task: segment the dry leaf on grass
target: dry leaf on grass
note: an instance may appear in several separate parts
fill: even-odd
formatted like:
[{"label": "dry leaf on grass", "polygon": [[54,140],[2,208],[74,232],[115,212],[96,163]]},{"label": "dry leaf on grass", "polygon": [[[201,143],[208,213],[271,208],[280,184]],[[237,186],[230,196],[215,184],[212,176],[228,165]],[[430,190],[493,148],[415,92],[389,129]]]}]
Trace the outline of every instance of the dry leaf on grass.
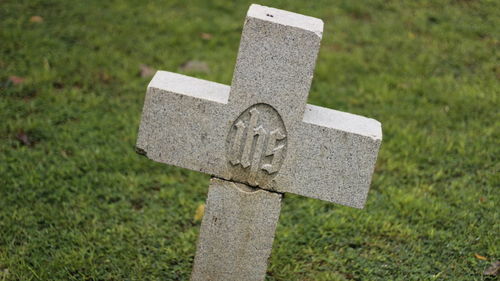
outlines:
[{"label": "dry leaf on grass", "polygon": [[208,65],[206,62],[194,60],[191,60],[181,65],[180,68],[182,71],[189,72],[197,72],[208,73],[210,70]]},{"label": "dry leaf on grass", "polygon": [[35,23],[42,23],[44,21],[42,17],[40,16],[33,16],[30,18],[30,22]]},{"label": "dry leaf on grass", "polygon": [[103,71],[102,71],[98,73],[99,80],[104,83],[106,84],[110,82],[111,82],[112,78],[107,72]]},{"label": "dry leaf on grass", "polygon": [[487,258],[483,256],[476,253],[474,254],[477,259],[483,260],[487,260]]},{"label": "dry leaf on grass", "polygon": [[20,131],[16,136],[16,139],[22,144],[26,146],[32,146],[33,143],[32,142],[29,137],[24,131]]},{"label": "dry leaf on grass", "polygon": [[486,269],[483,274],[486,275],[497,276],[500,271],[500,261],[495,261],[495,262],[491,264],[491,266]]},{"label": "dry leaf on grass", "polygon": [[213,35],[209,33],[200,33],[200,37],[205,40],[209,40],[213,38]]},{"label": "dry leaf on grass", "polygon": [[196,210],[194,217],[194,221],[196,222],[201,221],[204,215],[205,208],[205,204],[200,204]]},{"label": "dry leaf on grass", "polygon": [[9,80],[12,84],[17,85],[22,84],[25,80],[25,78],[16,76],[9,76]]},{"label": "dry leaf on grass", "polygon": [[143,78],[147,78],[151,77],[156,73],[156,69],[150,67],[144,64],[141,64],[140,67],[140,76]]}]

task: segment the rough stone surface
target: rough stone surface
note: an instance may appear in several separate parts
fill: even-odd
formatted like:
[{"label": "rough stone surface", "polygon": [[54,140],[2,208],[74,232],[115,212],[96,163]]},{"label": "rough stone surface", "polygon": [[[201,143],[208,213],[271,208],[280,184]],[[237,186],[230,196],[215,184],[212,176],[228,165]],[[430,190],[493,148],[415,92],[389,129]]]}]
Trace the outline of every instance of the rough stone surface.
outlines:
[{"label": "rough stone surface", "polygon": [[321,20],[267,7],[252,4],[246,18],[231,87],[216,83],[167,72],[159,71],[148,86],[137,143],[137,150],[153,160],[210,174],[219,177],[274,191],[293,193],[359,208],[364,207],[382,136],[381,125],[377,120],[306,104],[322,33],[323,25]]},{"label": "rough stone surface", "polygon": [[276,226],[279,218],[282,194],[271,192],[232,182],[213,178],[210,185],[195,258],[193,270],[191,277],[192,281],[226,280],[230,281],[237,280],[241,281],[264,280],[267,266],[267,261],[271,252]]}]

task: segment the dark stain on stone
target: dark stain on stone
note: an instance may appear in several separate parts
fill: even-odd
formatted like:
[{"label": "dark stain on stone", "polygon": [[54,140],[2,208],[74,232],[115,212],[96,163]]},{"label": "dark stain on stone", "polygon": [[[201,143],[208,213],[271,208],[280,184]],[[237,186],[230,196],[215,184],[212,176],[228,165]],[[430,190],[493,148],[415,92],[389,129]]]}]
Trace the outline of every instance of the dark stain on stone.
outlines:
[{"label": "dark stain on stone", "polygon": [[136,146],[135,148],[135,152],[140,155],[146,156],[147,158],[147,152],[143,149],[139,147]]}]

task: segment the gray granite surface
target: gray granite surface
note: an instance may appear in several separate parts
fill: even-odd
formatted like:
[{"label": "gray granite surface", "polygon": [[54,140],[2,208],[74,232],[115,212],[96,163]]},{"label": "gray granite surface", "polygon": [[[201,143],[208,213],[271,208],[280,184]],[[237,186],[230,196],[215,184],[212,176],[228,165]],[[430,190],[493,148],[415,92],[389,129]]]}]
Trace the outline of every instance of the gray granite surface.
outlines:
[{"label": "gray granite surface", "polygon": [[222,178],[273,191],[288,192],[359,208],[364,207],[382,136],[381,124],[376,120],[352,114],[306,104],[323,29],[323,22],[319,19],[253,4],[249,9],[245,22],[231,87],[216,83],[164,71],[158,71],[148,86],[137,143],[137,151],[156,161],[210,174]]},{"label": "gray granite surface", "polygon": [[381,124],[373,119],[312,105],[306,103],[311,84],[323,30],[323,22],[318,19],[268,7],[251,5],[246,17],[231,86],[159,70],[148,85],[136,147],[137,152],[153,160],[213,175],[209,189],[191,280],[264,280],[279,215],[283,193],[288,192],[359,208],[364,207],[382,136]]},{"label": "gray granite surface", "polygon": [[200,232],[191,280],[196,281],[231,281],[235,280],[242,281],[255,281],[264,280],[269,256],[270,256],[276,227],[280,213],[282,194],[266,191],[262,189],[253,188],[246,185],[213,178],[210,184],[205,210]]}]

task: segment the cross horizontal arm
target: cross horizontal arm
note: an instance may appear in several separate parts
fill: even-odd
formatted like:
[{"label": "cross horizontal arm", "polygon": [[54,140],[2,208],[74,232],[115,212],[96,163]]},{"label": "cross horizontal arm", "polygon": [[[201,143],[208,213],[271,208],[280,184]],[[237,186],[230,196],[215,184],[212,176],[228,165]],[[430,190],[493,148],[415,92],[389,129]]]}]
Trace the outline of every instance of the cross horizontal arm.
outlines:
[{"label": "cross horizontal arm", "polygon": [[[288,135],[288,149],[286,157],[279,171],[271,181],[261,184],[260,187],[281,192],[289,192],[358,208],[362,208],[365,202],[382,136],[380,123],[375,120],[356,115],[306,104],[304,117]],[[240,114],[227,106],[230,87],[225,85],[163,71],[159,71],[148,86],[137,144],[138,150],[152,160],[214,175],[225,179],[238,181],[229,163],[233,159],[228,159],[226,138],[234,120]],[[272,173],[275,166],[270,163],[263,166],[267,172]],[[263,153],[270,155],[278,153],[270,147]],[[281,132],[275,131],[275,140],[282,139]]]},{"label": "cross horizontal arm", "polygon": [[[277,184],[277,190],[281,191],[280,187],[284,187],[289,192],[358,208],[362,208],[365,203],[382,137],[381,124],[376,120],[352,114],[315,106],[308,104],[298,134],[300,138],[295,146],[294,157],[281,171],[286,179],[291,178],[294,183],[289,185]],[[281,180],[277,176],[276,181]]]},{"label": "cross horizontal arm", "polygon": [[221,125],[226,120],[224,108],[227,102],[230,90],[228,86],[165,71],[158,71],[148,86],[136,146],[138,152],[155,161],[216,175],[223,163],[224,139],[220,137],[226,134]]}]

